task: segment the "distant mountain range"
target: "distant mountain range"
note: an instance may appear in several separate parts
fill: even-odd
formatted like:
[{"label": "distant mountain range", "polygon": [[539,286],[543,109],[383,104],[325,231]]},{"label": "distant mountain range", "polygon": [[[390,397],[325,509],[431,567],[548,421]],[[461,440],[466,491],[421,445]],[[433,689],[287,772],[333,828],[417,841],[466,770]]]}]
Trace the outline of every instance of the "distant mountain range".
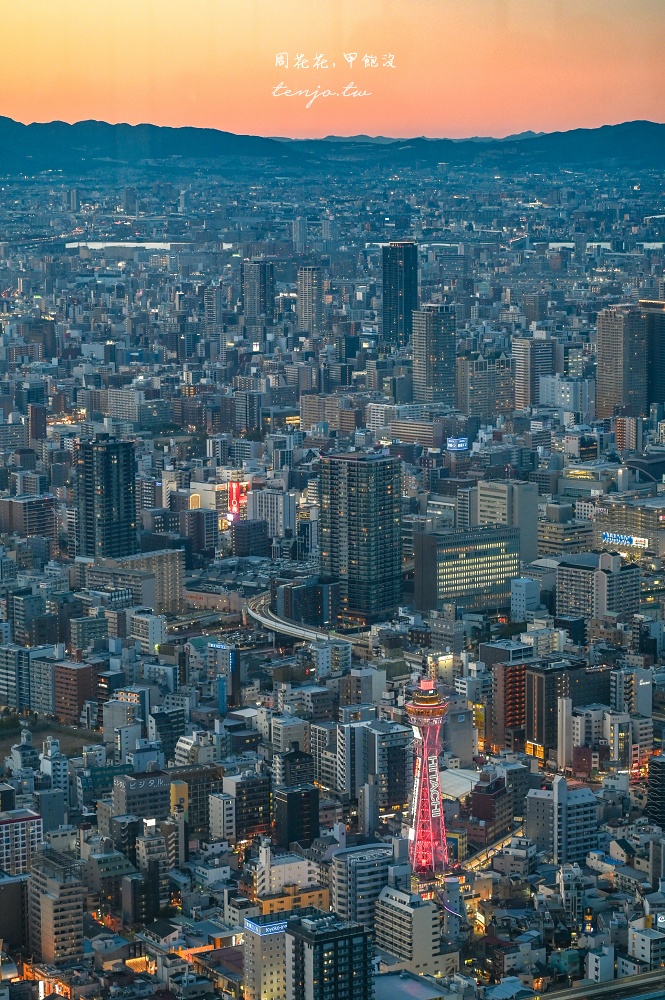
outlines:
[{"label": "distant mountain range", "polygon": [[528,132],[500,139],[477,137],[462,140],[423,138],[396,139],[362,136],[299,140],[242,135],[210,129],[119,124],[91,121],[70,124],[59,122],[24,124],[0,116],[0,174],[35,173],[47,170],[60,170],[71,175],[115,167],[157,166],[183,170],[196,161],[222,168],[252,164],[283,168],[288,171],[305,169],[326,173],[372,164],[386,168],[416,165],[426,167],[445,162],[456,165],[483,165],[500,169],[619,165],[661,169],[665,158],[665,124],[643,121],[545,134]]}]

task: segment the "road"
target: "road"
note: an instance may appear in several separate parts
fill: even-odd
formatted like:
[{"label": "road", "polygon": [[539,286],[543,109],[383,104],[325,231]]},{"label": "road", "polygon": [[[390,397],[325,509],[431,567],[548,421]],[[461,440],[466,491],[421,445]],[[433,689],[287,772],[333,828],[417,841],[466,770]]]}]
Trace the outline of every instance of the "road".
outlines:
[{"label": "road", "polygon": [[487,866],[494,854],[509,845],[512,838],[523,836],[523,825],[521,824],[514,828],[510,834],[493,843],[485,848],[478,854],[463,863],[462,866],[466,871],[477,871],[482,869]]},{"label": "road", "polygon": [[339,640],[350,642],[354,645],[366,647],[371,645],[370,635],[364,634],[346,634],[338,633],[333,630],[325,630],[308,627],[279,617],[270,610],[270,594],[266,593],[248,599],[246,606],[248,613],[253,619],[261,624],[265,629],[308,642]]}]

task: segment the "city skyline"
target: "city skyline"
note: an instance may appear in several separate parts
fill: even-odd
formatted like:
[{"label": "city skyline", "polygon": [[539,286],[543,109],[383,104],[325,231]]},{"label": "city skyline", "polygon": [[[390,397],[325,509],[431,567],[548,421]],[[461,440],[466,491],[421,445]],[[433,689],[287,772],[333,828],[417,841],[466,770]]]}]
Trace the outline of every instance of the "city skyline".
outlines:
[{"label": "city skyline", "polygon": [[[110,20],[101,6],[66,0],[57,6],[35,3],[5,10],[6,57],[0,70],[0,113],[23,122],[89,120],[214,128],[237,133],[300,138],[356,134],[441,137],[506,136],[530,130],[549,132],[636,120],[661,121],[665,74],[657,43],[665,24],[665,8],[655,0],[584,0],[574,3],[569,0],[471,0],[464,4],[420,0],[413,15],[392,1],[309,5],[297,0],[276,7],[264,0],[241,5],[225,0],[194,0],[188,6],[185,26],[176,0],[136,5],[120,0]],[[282,83],[285,89],[319,93],[309,106],[307,97],[272,93]],[[322,96],[325,88],[337,95],[353,83],[349,96]],[[317,55],[326,57],[328,68],[313,69]],[[305,57],[309,68],[295,68],[297,55]],[[377,66],[363,66],[364,56],[376,56]],[[276,58],[282,53],[291,57],[288,68]],[[429,38],[445,39],[444,45],[429,46]],[[100,70],[99,45],[105,50]],[[356,52],[353,63],[344,57]]]}]

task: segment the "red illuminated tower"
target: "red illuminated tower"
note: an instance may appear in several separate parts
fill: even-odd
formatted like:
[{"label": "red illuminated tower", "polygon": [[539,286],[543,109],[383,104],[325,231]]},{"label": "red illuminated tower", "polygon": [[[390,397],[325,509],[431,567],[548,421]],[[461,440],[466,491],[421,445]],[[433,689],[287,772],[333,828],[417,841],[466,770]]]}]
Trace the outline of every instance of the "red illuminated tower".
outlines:
[{"label": "red illuminated tower", "polygon": [[413,824],[409,849],[409,856],[413,872],[417,874],[432,876],[443,873],[448,864],[445,824],[441,799],[439,771],[439,754],[441,747],[441,731],[447,710],[447,704],[442,698],[432,679],[423,679],[410,702],[406,706],[409,721],[416,731],[413,807]]}]

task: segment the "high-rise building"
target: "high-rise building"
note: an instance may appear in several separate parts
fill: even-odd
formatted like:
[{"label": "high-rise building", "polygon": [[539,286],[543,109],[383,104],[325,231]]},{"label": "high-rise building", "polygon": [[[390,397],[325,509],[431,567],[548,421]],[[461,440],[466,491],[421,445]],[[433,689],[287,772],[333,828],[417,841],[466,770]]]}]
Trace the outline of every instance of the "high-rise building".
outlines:
[{"label": "high-rise building", "polygon": [[647,414],[647,325],[645,317],[639,308],[632,306],[613,306],[599,312],[597,320],[597,351],[596,412],[599,419],[610,417],[618,412],[626,416],[639,417]]},{"label": "high-rise building", "polygon": [[275,844],[287,849],[291,843],[298,843],[307,848],[315,838],[319,836],[319,789],[313,784],[308,783],[295,786],[277,788],[274,793]]},{"label": "high-rise building", "polygon": [[274,282],[273,265],[270,261],[259,259],[243,261],[242,281],[243,311],[246,319],[253,319],[264,316],[269,320],[273,318],[275,291]]},{"label": "high-rise building", "polygon": [[397,458],[361,453],[324,456],[321,469],[320,554],[321,577],[325,581],[338,581],[340,586],[340,618],[366,623],[380,620],[398,607],[402,590],[401,539],[400,526],[401,461]]},{"label": "high-rise building", "polygon": [[648,767],[647,798],[646,814],[651,821],[661,827],[665,826],[665,755],[660,754],[650,757]]},{"label": "high-rise building", "polygon": [[29,947],[36,960],[56,966],[79,962],[83,959],[83,905],[84,891],[80,863],[48,848],[41,856],[33,860],[28,891]]},{"label": "high-rise building", "polygon": [[254,837],[269,832],[271,816],[271,780],[269,776],[257,774],[256,772],[247,772],[236,775],[224,775],[223,780],[223,791],[235,798],[235,819],[236,837],[238,841],[249,841]]},{"label": "high-rise building", "polygon": [[289,917],[286,934],[286,1000],[371,1000],[373,993],[372,959],[373,955],[371,932],[358,924],[342,919],[334,913],[314,912]]},{"label": "high-rise building", "polygon": [[413,311],[418,309],[418,247],[413,241],[394,241],[383,247],[382,254],[383,288],[383,317],[382,334],[384,342],[397,346],[404,346],[411,340]]},{"label": "high-rise building", "polygon": [[323,325],[323,278],[321,266],[300,266],[297,273],[297,310],[299,330],[304,331],[315,337],[322,333]]},{"label": "high-rise building", "polygon": [[381,892],[375,908],[375,942],[377,947],[394,955],[403,962],[406,969],[417,975],[433,975],[441,973],[441,932],[438,908],[433,900],[425,900],[419,895],[387,886]]},{"label": "high-rise building", "polygon": [[492,742],[495,746],[512,750],[523,749],[525,716],[525,683],[526,663],[520,659],[515,662],[498,662],[491,665],[492,679]]},{"label": "high-rise building", "polygon": [[369,928],[373,927],[375,904],[384,886],[388,884],[388,871],[395,863],[395,848],[389,844],[376,843],[357,847],[343,848],[334,852],[332,856],[330,875],[331,901],[332,909],[340,916],[346,919],[353,920]]},{"label": "high-rise building", "polygon": [[555,341],[543,338],[515,338],[512,342],[512,356],[514,364],[515,394],[515,409],[520,410],[535,406],[540,402],[540,376],[553,375],[555,368]]},{"label": "high-rise building", "polygon": [[446,304],[427,304],[412,313],[412,363],[413,397],[415,403],[438,403],[453,407],[456,402],[456,341],[455,306]]},{"label": "high-rise building", "polygon": [[132,442],[116,440],[105,435],[100,435],[93,441],[81,441],[77,448],[77,480],[76,487],[78,518],[78,533],[77,552],[79,556],[91,558],[119,558],[137,553],[138,547],[135,498],[135,450]]},{"label": "high-rise building", "polygon": [[584,863],[588,853],[597,846],[597,804],[595,795],[589,787],[569,787],[564,776],[556,775],[553,780],[551,788],[529,789],[526,798],[525,836],[537,845],[538,850],[546,852],[556,865],[572,862]]},{"label": "high-rise building", "polygon": [[413,537],[415,570],[414,595],[416,611],[444,611],[444,604],[453,604],[469,611],[510,607],[510,583],[512,578],[519,576],[520,550],[520,533],[518,528],[487,525],[446,531],[415,531]]},{"label": "high-rise building", "polygon": [[647,401],[649,405],[656,404],[665,405],[665,300],[640,300],[639,305],[646,323],[647,351]]},{"label": "high-rise building", "polygon": [[602,618],[608,614],[637,614],[639,610],[641,576],[639,566],[634,563],[622,563],[621,556],[615,552],[571,554],[556,569],[556,616],[582,616],[586,618]]},{"label": "high-rise building", "polygon": [[471,523],[479,525],[502,524],[517,527],[520,533],[520,558],[525,565],[533,561],[538,557],[538,489],[536,483],[511,481],[485,481],[481,480],[470,498],[472,506],[471,513]]},{"label": "high-rise building", "polygon": [[37,855],[43,838],[43,824],[41,815],[29,809],[19,808],[0,812],[0,869],[13,876],[29,871],[32,863]]},{"label": "high-rise building", "polygon": [[244,996],[245,1000],[284,1000],[286,993],[286,933],[287,921],[285,913],[269,913],[245,918],[243,940],[243,966]]},{"label": "high-rise building", "polygon": [[476,416],[486,420],[492,418],[497,414],[511,413],[515,406],[515,383],[513,358],[504,353],[494,356],[485,356],[478,354],[458,356],[456,375],[457,407],[468,416]]}]

